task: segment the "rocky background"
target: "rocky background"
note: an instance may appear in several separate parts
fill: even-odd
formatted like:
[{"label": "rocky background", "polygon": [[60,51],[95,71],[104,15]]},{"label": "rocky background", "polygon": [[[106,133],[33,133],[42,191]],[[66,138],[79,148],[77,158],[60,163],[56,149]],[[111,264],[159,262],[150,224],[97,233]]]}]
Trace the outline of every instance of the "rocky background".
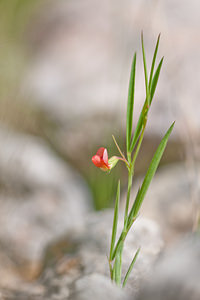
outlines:
[{"label": "rocky background", "polygon": [[[0,4],[0,204],[0,299],[48,299],[52,300],[129,299],[145,300],[158,299],[200,299],[199,283],[200,279],[200,238],[197,232],[199,219],[200,157],[199,79],[200,75],[200,5],[198,0],[187,1],[183,0],[133,0],[101,0],[63,0],[59,1],[47,0],[2,0]],[[124,208],[126,181],[125,168],[119,164],[112,173],[106,176],[92,165],[91,158],[99,146],[106,146],[110,155],[117,154],[110,135],[115,135],[123,149],[125,142],[125,124],[127,95],[130,67],[133,54],[137,50],[136,95],[134,117],[135,124],[144,100],[144,83],[140,39],[141,30],[143,30],[148,66],[150,64],[157,36],[161,32],[159,56],[165,58],[154,102],[151,108],[145,139],[136,167],[136,176],[132,195],[133,199],[159,141],[171,123],[176,119],[176,124],[161,165],[151,185],[135,227],[129,235],[124,253],[124,274],[136,249],[141,245],[141,252],[125,290],[120,290],[110,282],[106,255],[108,251],[113,212],[112,208],[118,177],[122,182],[121,210]]]}]

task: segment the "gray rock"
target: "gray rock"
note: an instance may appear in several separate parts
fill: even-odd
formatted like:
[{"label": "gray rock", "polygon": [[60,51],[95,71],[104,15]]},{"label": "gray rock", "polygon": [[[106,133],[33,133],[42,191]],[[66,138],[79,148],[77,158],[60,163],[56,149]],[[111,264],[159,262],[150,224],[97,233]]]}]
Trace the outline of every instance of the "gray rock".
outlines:
[{"label": "gray rock", "polygon": [[[133,257],[138,247],[141,246],[141,250],[136,263],[128,281],[126,287],[123,291],[110,282],[109,271],[107,256],[109,249],[113,211],[109,210],[100,212],[96,212],[88,215],[87,220],[81,231],[77,232],[71,238],[74,245],[73,250],[70,255],[65,249],[68,242],[65,238],[56,245],[52,245],[46,254],[47,258],[47,262],[41,275],[39,282],[46,290],[44,297],[51,297],[56,290],[58,299],[62,299],[66,293],[61,293],[64,287],[68,289],[68,296],[70,300],[81,299],[103,299],[101,298],[110,299],[112,294],[112,299],[126,299],[130,291],[136,295],[144,279],[148,274],[151,269],[163,246],[162,238],[156,223],[148,219],[140,218],[136,221],[134,228],[130,232],[125,243],[123,259],[123,272],[122,276],[124,276]],[[60,244],[60,252],[64,253],[61,259],[56,259],[55,254]],[[119,231],[122,227],[123,221],[120,216]]]},{"label": "gray rock", "polygon": [[78,300],[91,300],[93,299],[100,300],[104,299],[105,300],[113,299],[118,300],[127,298],[126,297],[126,295],[124,291],[113,284],[112,283],[108,278],[102,275],[97,273],[92,274],[84,277],[78,280],[77,281],[75,285],[75,290],[76,290],[75,294],[70,297],[69,299]]},{"label": "gray rock", "polygon": [[[122,260],[123,260],[122,276],[124,276],[137,249],[141,246],[141,250],[134,268],[130,276],[127,284],[127,288],[137,291],[140,285],[142,278],[145,277],[163,247],[163,243],[158,226],[154,221],[143,218],[138,218],[127,236],[124,248],[123,256]],[[91,215],[88,219],[85,230],[81,237],[82,242],[78,252],[82,262],[84,274],[100,273],[109,276],[109,270],[107,258],[109,254],[110,241],[113,216],[113,211],[109,210],[101,212]],[[123,221],[122,215],[119,220],[118,235],[122,232]]]},{"label": "gray rock", "polygon": [[[194,167],[190,168],[187,164],[180,163],[163,167],[159,169],[152,182],[146,196],[141,209],[141,215],[153,219],[159,224],[162,234],[166,243],[171,243],[178,239],[187,232],[191,232],[196,225],[198,212],[200,203],[199,202],[198,192],[200,187],[199,175],[200,173],[200,166],[197,162]],[[136,187],[142,183],[139,179],[134,188],[135,193],[137,189]]]},{"label": "gray rock", "polygon": [[32,265],[39,263],[45,248],[47,244],[62,235],[82,227],[87,213],[91,210],[91,199],[85,183],[81,177],[68,165],[56,156],[41,139],[29,136],[7,131],[0,129],[0,140],[2,145],[0,151],[0,167],[1,169],[0,180],[2,188],[0,196],[0,242],[7,253],[16,263],[21,265],[25,268],[26,263]]},{"label": "gray rock", "polygon": [[[200,280],[200,240],[198,234],[186,238],[180,242],[171,249],[166,252],[158,261],[155,267],[149,277],[148,281],[143,283],[143,287],[140,292],[137,300],[157,300],[161,299],[166,300],[171,300],[175,299],[180,300],[188,300],[186,299],[196,300],[200,299],[200,288],[199,284]],[[129,297],[131,299],[135,299],[133,294],[133,298]]]},{"label": "gray rock", "polygon": [[[141,251],[126,286],[125,290],[120,290],[116,285],[111,283],[109,276],[109,269],[106,254],[108,255],[113,214],[112,210],[102,211],[88,215],[85,225],[77,231],[70,234],[73,251],[67,251],[68,238],[63,238],[62,242],[58,240],[57,245],[52,243],[52,248],[50,247],[46,253],[46,262],[38,279],[29,285],[26,283],[21,282],[11,290],[11,289],[4,290],[0,288],[3,294],[10,294],[17,299],[18,295],[23,299],[48,299],[53,300],[58,299],[62,300],[97,299],[126,299],[130,292],[136,295],[143,281],[147,276],[153,265],[163,246],[162,238],[156,223],[148,219],[140,218],[135,223],[134,229],[130,231],[125,245],[123,259],[123,277],[138,246],[141,246]],[[123,221],[120,216],[119,230],[121,229]],[[61,255],[57,255],[56,249]]]},{"label": "gray rock", "polygon": [[[2,171],[0,179],[3,185],[11,185],[15,190],[16,185],[20,185],[25,188],[29,189],[51,187],[54,189],[63,188],[69,181],[69,187],[74,178],[78,180],[80,178],[72,169],[71,171],[69,166],[65,167],[64,162],[55,155],[41,138],[21,134],[12,131],[7,128],[0,128],[0,139],[2,143],[2,146],[0,150],[0,166]],[[70,171],[66,171],[68,167]],[[76,193],[76,190],[72,192]]]}]

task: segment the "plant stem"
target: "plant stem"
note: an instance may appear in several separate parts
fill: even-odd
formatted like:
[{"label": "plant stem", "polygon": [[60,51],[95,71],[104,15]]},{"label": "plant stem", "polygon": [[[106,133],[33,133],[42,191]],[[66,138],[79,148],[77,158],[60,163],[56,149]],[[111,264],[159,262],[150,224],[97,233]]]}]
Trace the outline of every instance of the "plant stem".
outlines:
[{"label": "plant stem", "polygon": [[119,271],[118,269],[119,280],[118,284],[120,287],[121,283],[121,276],[122,264],[122,260],[123,246],[124,246],[122,243],[122,246],[119,252]]},{"label": "plant stem", "polygon": [[133,168],[134,169],[135,162],[139,152],[142,142],[144,135],[144,133],[146,125],[147,119],[146,119],[144,123],[143,127],[138,143],[136,150],[134,154],[132,162]]},{"label": "plant stem", "polygon": [[[144,135],[145,128],[146,126],[146,120],[147,122],[146,118],[143,127],[138,143],[136,150],[134,154],[133,159],[129,168],[128,169],[128,185],[126,202],[124,218],[124,227],[122,232],[119,238],[113,254],[113,260],[120,246],[120,249],[118,254],[119,256],[118,266],[117,266],[120,270],[119,269],[119,274],[121,274],[122,256],[124,241],[128,232],[130,228],[130,226],[128,229],[128,214],[130,198],[131,191],[133,178],[134,172],[134,167],[137,156],[139,152]],[[130,155],[128,158],[128,162],[130,159]]]},{"label": "plant stem", "polygon": [[[128,217],[128,212],[130,199],[130,195],[132,186],[132,182],[134,173],[134,168],[136,159],[140,149],[144,135],[145,128],[146,126],[147,119],[145,116],[145,118],[142,130],[138,143],[136,150],[134,154],[133,159],[131,163],[131,165],[129,161],[130,167],[128,170],[128,186],[127,195],[125,211],[124,218],[124,229],[125,231],[127,227]],[[128,162],[131,158],[131,156],[128,156]]]},{"label": "plant stem", "polygon": [[113,280],[113,271],[110,259],[108,259],[109,264],[110,276],[111,280]]},{"label": "plant stem", "polygon": [[130,195],[132,186],[133,172],[133,168],[130,168],[128,172],[128,188],[127,193],[126,204],[125,208],[124,221],[124,230],[126,230],[128,218],[128,212],[130,199]]}]

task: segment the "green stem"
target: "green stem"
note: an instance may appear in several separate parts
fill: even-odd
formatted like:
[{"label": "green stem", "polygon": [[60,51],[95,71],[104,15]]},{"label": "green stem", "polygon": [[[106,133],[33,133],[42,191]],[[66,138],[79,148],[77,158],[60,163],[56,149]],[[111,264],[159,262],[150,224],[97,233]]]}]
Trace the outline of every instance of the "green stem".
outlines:
[{"label": "green stem", "polygon": [[[113,257],[114,262],[112,271],[112,275],[111,279],[119,286],[121,286],[121,281],[122,265],[122,260],[123,246],[123,242],[118,249],[117,254],[116,252],[115,261]],[[110,260],[110,264],[111,266],[111,262]]]},{"label": "green stem", "polygon": [[124,230],[126,230],[128,219],[128,212],[129,208],[130,196],[132,185],[133,174],[133,170],[134,169],[130,168],[128,174],[128,185],[127,196],[125,209],[124,220]]},{"label": "green stem", "polygon": [[109,264],[110,276],[111,280],[113,280],[113,271],[111,261],[110,259],[108,260]]},{"label": "green stem", "polygon": [[146,125],[147,119],[146,119],[144,123],[143,127],[138,143],[136,150],[133,157],[132,164],[132,165],[134,169],[135,162],[139,152],[142,142],[144,135],[144,133]]},{"label": "green stem", "polygon": [[129,166],[130,168],[131,160],[131,152],[127,151],[127,158]]},{"label": "green stem", "polygon": [[113,259],[117,256],[116,255],[120,249],[120,247],[123,247],[123,244],[130,228],[126,229],[128,230],[124,230],[122,231],[120,236],[115,247],[112,255],[111,260],[115,260]]},{"label": "green stem", "polygon": [[123,248],[123,244],[120,250],[119,257],[119,271],[120,283],[121,285],[121,280],[122,266],[122,258]]}]

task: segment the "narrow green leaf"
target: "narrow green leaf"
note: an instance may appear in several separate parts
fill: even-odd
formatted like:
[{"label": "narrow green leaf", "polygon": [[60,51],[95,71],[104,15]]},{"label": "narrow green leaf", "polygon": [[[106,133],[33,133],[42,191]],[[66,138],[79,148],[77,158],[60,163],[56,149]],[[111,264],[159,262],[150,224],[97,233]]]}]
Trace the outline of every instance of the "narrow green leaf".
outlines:
[{"label": "narrow green leaf", "polygon": [[147,70],[146,61],[146,57],[144,48],[143,33],[142,31],[141,36],[142,49],[143,57],[144,73],[145,77],[145,81],[146,93],[147,102],[149,105],[149,90],[148,79]]},{"label": "narrow green leaf", "polygon": [[127,114],[126,133],[126,137],[127,153],[129,152],[130,148],[130,144],[132,131],[133,115],[134,100],[135,82],[136,64],[136,54],[135,52],[133,59],[132,64],[130,77],[128,95],[127,110]]},{"label": "narrow green leaf", "polygon": [[155,91],[157,84],[160,73],[160,72],[162,65],[164,57],[162,57],[154,75],[151,86],[150,91],[150,104],[151,104]]},{"label": "narrow green leaf", "polygon": [[153,76],[155,63],[158,50],[159,43],[160,39],[160,33],[158,36],[156,45],[153,57],[151,68],[149,80],[149,89],[150,89]]},{"label": "narrow green leaf", "polygon": [[141,187],[135,199],[134,203],[130,212],[129,215],[128,228],[131,224],[132,220],[137,217],[140,208],[144,199],[145,195],[152,180],[154,176],[164,151],[175,122],[173,122],[173,123],[170,127],[165,135],[161,141],[154,155],[146,174]]},{"label": "narrow green leaf", "polygon": [[[145,110],[147,114],[149,109],[148,106],[150,106],[154,95],[161,69],[164,57],[161,60],[155,72],[154,77],[153,74],[154,68],[159,44],[160,36],[160,34],[158,37],[156,46],[153,58],[151,69],[150,78],[148,87],[148,91],[149,95],[146,96],[145,102],[144,104],[138,120],[131,143],[130,148],[130,152],[132,152],[136,144],[141,132],[143,123],[145,116]],[[143,53],[144,64],[146,65],[145,54],[143,51],[144,55]],[[144,50],[143,40],[143,36],[142,38],[142,44]],[[146,69],[146,67],[144,67],[145,71]],[[147,75],[147,70],[146,72],[146,77]],[[145,78],[145,82],[146,82],[146,78]]]},{"label": "narrow green leaf", "polygon": [[110,251],[110,259],[111,261],[112,256],[115,243],[116,239],[117,228],[118,220],[119,200],[120,202],[120,181],[118,181],[118,184],[116,197],[114,213],[113,223],[112,232],[111,242]]},{"label": "narrow green leaf", "polygon": [[[143,121],[145,117],[145,110],[147,113],[149,109],[147,106],[147,99],[146,99],[139,117],[138,122],[135,129],[133,137],[131,142],[130,151],[132,152],[135,146],[140,135],[141,130],[142,130]],[[160,60],[160,62],[157,68],[153,77],[151,86],[150,91],[150,106],[152,102],[159,77],[163,61],[164,57]]]},{"label": "narrow green leaf", "polygon": [[136,252],[130,265],[124,279],[123,284],[122,286],[125,287],[126,283],[131,272],[136,261],[138,255],[140,251],[140,248],[138,248],[138,250]]}]

